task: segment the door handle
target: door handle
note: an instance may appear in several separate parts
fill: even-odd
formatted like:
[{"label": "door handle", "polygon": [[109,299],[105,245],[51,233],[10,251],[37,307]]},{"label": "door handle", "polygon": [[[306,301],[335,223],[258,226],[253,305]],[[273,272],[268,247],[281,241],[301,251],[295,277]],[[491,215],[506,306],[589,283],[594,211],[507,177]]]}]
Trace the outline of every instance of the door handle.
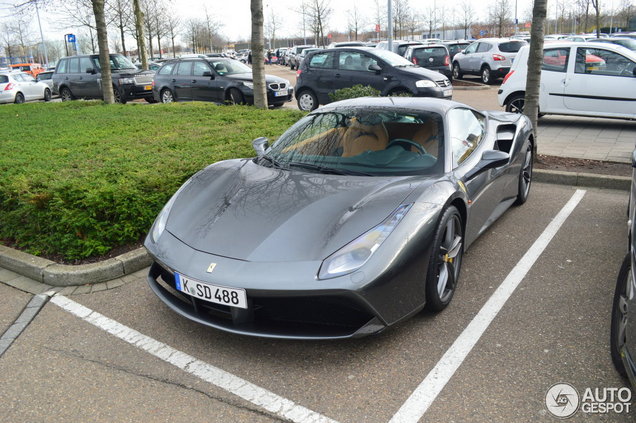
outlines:
[{"label": "door handle", "polygon": [[341,74],[337,73],[335,75],[336,78],[340,78],[341,76]]},{"label": "door handle", "polygon": [[196,83],[197,81],[196,80],[192,80],[192,83]]},{"label": "door handle", "polygon": [[172,79],[173,84],[175,81],[176,83],[176,79]]}]

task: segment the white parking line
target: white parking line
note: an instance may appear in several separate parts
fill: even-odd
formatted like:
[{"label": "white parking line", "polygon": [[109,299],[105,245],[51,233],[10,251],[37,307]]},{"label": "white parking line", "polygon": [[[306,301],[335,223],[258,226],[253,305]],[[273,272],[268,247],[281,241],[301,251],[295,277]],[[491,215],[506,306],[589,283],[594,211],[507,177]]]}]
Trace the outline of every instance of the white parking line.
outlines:
[{"label": "white parking line", "polygon": [[254,404],[276,415],[297,423],[337,423],[336,421],[308,409],[265,389],[180,351],[130,328],[61,295],[52,296],[50,301],[68,312],[130,344],[207,382],[217,386]]},{"label": "white parking line", "polygon": [[513,269],[436,365],[392,418],[389,423],[415,423],[419,421],[473,348],[547,246],[565,221],[581,200],[585,194],[586,190],[577,190],[568,202],[557,215]]}]

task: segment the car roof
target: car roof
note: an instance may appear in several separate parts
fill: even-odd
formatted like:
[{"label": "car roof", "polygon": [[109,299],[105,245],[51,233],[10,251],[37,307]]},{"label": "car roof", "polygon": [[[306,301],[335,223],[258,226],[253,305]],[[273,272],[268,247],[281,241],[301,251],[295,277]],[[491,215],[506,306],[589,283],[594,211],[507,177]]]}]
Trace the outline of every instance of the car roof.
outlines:
[{"label": "car roof", "polygon": [[320,111],[333,111],[342,108],[362,108],[369,107],[374,108],[399,109],[411,109],[416,110],[421,109],[424,111],[435,112],[443,116],[449,110],[456,107],[471,107],[461,103],[446,99],[426,97],[360,97],[331,103],[318,109]]}]

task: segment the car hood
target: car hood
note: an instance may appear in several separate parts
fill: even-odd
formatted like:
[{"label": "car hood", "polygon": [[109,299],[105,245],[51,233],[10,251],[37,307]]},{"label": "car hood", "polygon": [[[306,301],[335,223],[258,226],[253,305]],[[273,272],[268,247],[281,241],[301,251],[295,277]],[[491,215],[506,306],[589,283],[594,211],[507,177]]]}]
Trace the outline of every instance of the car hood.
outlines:
[{"label": "car hood", "polygon": [[[243,82],[252,82],[253,78],[252,73],[237,73],[239,74],[223,75],[227,78]],[[266,74],[265,79],[267,84],[276,83],[286,82],[286,80],[282,78],[275,76]]]},{"label": "car hood", "polygon": [[422,181],[422,177],[366,177],[323,174],[298,170],[289,171],[257,165],[251,160],[231,160],[212,165],[196,175],[180,193],[174,204],[168,219],[166,229],[184,243],[197,250],[231,258],[259,262],[310,261],[321,260],[378,224],[391,214]]},{"label": "car hood", "polygon": [[420,78],[424,77],[431,80],[436,81],[441,80],[446,77],[438,72],[434,71],[421,67],[411,66],[413,67],[408,67],[396,68],[400,71],[405,73],[414,78],[416,77]]}]

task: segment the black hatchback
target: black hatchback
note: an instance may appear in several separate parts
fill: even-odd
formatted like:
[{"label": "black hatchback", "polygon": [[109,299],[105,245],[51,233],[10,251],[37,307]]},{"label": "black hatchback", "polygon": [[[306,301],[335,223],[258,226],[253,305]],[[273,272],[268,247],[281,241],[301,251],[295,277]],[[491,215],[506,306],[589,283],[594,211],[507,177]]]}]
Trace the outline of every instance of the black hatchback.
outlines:
[{"label": "black hatchback", "polygon": [[319,105],[331,102],[329,94],[339,89],[351,87],[355,85],[370,86],[380,91],[382,96],[397,95],[410,95],[424,97],[452,98],[452,87],[449,79],[439,73],[415,65],[399,55],[386,50],[371,48],[337,48],[333,49],[321,50],[309,54],[302,63],[298,71],[295,89],[298,106],[301,110],[308,111],[316,109]]},{"label": "black hatchback", "polygon": [[429,44],[425,45],[415,45],[408,47],[404,55],[405,59],[410,61],[414,64],[441,73],[450,79],[452,74],[451,68],[450,55],[446,46],[441,44]]},{"label": "black hatchback", "polygon": [[[225,103],[240,104],[253,104],[254,98],[252,68],[236,60],[229,58],[213,57],[211,58],[188,58],[171,60],[164,63],[155,75],[153,82],[153,94],[156,100],[165,103],[176,101],[207,101],[221,104]],[[279,107],[293,98],[293,89],[288,80],[270,75],[266,75],[268,102],[270,106]]]}]

